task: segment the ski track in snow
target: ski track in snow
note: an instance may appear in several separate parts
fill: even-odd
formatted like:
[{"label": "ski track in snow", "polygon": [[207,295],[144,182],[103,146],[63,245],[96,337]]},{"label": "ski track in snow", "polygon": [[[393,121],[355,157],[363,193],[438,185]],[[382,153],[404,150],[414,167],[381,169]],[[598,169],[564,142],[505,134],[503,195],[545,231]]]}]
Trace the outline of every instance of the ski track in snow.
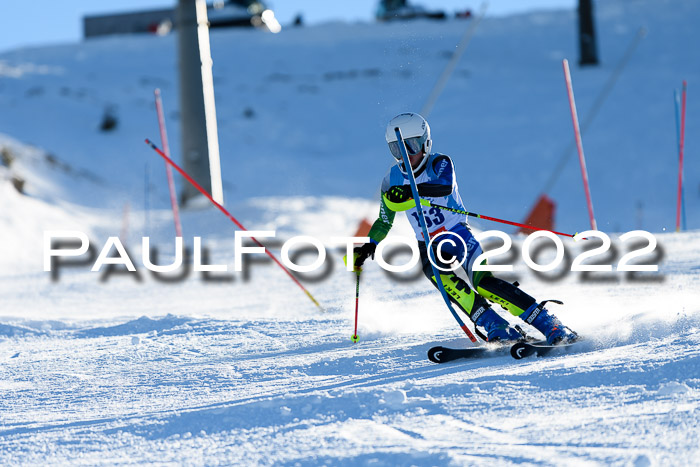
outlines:
[{"label": "ski track in snow", "polygon": [[442,365],[430,364],[424,355],[433,342],[433,335],[420,334],[389,336],[354,345],[336,331],[348,325],[345,317],[297,321],[274,320],[242,321],[198,320],[168,316],[158,319],[142,318],[114,326],[43,331],[39,334],[8,339],[1,343],[3,408],[0,450],[2,464],[44,462],[56,464],[80,457],[90,463],[123,462],[129,460],[187,463],[341,463],[348,457],[379,465],[448,463],[484,465],[488,463],[628,463],[646,459],[654,463],[692,464],[697,453],[700,380],[697,370],[700,359],[699,319],[690,319],[649,341],[621,343],[608,348],[589,341],[573,354],[516,362],[507,356]]}]

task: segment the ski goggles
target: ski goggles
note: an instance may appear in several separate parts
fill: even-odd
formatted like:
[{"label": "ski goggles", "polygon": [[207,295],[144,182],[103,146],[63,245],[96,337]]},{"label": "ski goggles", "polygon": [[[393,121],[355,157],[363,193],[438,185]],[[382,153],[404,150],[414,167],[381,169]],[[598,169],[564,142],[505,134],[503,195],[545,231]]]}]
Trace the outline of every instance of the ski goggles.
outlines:
[{"label": "ski goggles", "polygon": [[[427,133],[421,136],[404,139],[408,155],[415,155],[419,153],[423,148],[424,143],[427,139]],[[402,161],[402,157],[399,145],[401,143],[398,141],[388,142],[388,146],[394,158],[398,161]]]}]

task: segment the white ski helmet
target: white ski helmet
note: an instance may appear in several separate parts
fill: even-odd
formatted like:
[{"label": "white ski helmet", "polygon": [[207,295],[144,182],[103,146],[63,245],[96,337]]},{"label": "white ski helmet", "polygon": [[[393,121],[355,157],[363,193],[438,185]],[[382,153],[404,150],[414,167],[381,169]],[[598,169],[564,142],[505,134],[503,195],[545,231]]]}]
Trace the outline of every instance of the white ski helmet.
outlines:
[{"label": "white ski helmet", "polygon": [[423,150],[424,154],[422,159],[414,171],[420,171],[425,164],[430,154],[432,144],[430,128],[428,122],[420,115],[416,113],[402,113],[393,118],[387,125],[385,137],[390,150],[402,172],[406,173],[396,134],[395,129],[399,128],[409,155],[414,155]]}]

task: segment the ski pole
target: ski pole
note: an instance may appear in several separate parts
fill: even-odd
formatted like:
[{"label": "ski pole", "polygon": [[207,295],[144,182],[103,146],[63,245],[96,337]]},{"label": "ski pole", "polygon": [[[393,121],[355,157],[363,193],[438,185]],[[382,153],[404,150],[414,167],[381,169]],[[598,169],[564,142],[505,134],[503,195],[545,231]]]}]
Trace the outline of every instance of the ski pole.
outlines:
[{"label": "ski pole", "polygon": [[351,337],[352,342],[355,343],[359,342],[359,337],[357,334],[358,319],[359,299],[359,290],[360,280],[361,268],[356,268],[356,297],[355,316],[354,333]]},{"label": "ski pole", "polygon": [[461,210],[439,205],[422,200],[421,204],[465,215],[482,219],[506,224],[537,231],[542,230],[549,231],[558,235],[572,237],[576,236],[574,235],[531,226],[524,224],[496,218]]},{"label": "ski pole", "polygon": [[[220,204],[214,200],[210,194],[193,179],[180,167],[152,142],[146,137],[145,142],[170,164],[174,168],[212,203],[220,210],[237,226],[244,231],[248,230]],[[324,310],[321,306],[311,294],[291,273],[288,269],[283,266],[281,262],[256,239],[252,236],[251,238],[258,246],[263,247],[265,252],[305,293],[318,308]]]},{"label": "ski pole", "polygon": [[435,265],[434,254],[428,243],[430,238],[428,234],[426,223],[421,206],[423,204],[419,195],[412,168],[401,132],[400,128],[396,127],[395,132],[402,157],[416,206],[416,212],[426,245],[426,252],[429,258],[433,257],[433,261],[430,261],[433,274],[438,288],[449,310],[462,329],[472,342],[478,341],[474,335],[455,311],[451,304],[448,296],[441,279],[440,272]]}]

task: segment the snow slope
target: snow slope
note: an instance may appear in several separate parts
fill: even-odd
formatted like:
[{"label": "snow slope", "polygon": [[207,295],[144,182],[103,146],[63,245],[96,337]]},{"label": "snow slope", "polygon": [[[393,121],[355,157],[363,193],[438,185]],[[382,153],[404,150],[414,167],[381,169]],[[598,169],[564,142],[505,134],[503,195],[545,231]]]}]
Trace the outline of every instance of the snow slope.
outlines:
[{"label": "snow slope", "polygon": [[527,272],[518,273],[526,289],[540,296],[557,296],[568,304],[557,314],[588,338],[575,354],[516,362],[506,355],[439,366],[426,361],[426,351],[437,342],[454,346],[469,345],[425,280],[400,287],[373,265],[365,269],[361,291],[359,344],[351,345],[353,278],[337,272],[323,282],[307,285],[327,309],[320,314],[279,270],[258,267],[247,284],[238,276],[233,284],[213,285],[191,279],[180,286],[157,284],[150,278],[137,285],[124,276],[100,285],[95,273],[84,272],[62,277],[59,287],[37,278],[6,277],[0,285],[5,311],[11,314],[0,328],[2,429],[0,460],[3,464],[86,462],[90,464],[137,463],[212,464],[345,464],[349,458],[362,465],[485,465],[500,464],[589,465],[696,465],[698,452],[700,325],[698,263],[698,234],[667,235],[663,284],[620,282],[583,283],[575,276],[556,284],[540,283]]},{"label": "snow slope", "polygon": [[[395,282],[372,261],[361,275],[358,344],[352,344],[355,276],[343,270],[341,249],[330,238],[353,234],[361,219],[376,215],[376,185],[390,161],[382,139],[384,121],[399,110],[420,105],[467,23],[338,24],[286,31],[280,37],[237,31],[213,32],[219,115],[229,210],[250,230],[276,230],[279,242],[296,235],[314,235],[328,247],[330,271],[305,284],[325,309],[320,312],[282,271],[258,257],[245,272],[233,272],[233,224],[214,208],[182,212],[186,244],[201,235],[211,264],[226,264],[230,271],[211,280],[193,272],[158,279],[141,265],[141,237],[149,234],[163,264],[173,260],[173,228],[159,162],[141,140],[158,134],[150,101],[153,86],[163,87],[167,108],[175,95],[173,38],[135,37],[17,51],[0,55],[0,133],[0,146],[15,155],[11,166],[0,166],[0,465],[127,464],[190,465],[524,465],[700,465],[700,232],[663,233],[672,227],[675,147],[671,91],[685,77],[692,87],[699,70],[694,51],[674,46],[695,36],[691,28],[700,12],[697,2],[633,0],[597,4],[604,64],[597,70],[573,70],[580,111],[585,113],[640,24],[650,29],[585,139],[594,194],[600,193],[599,221],[606,231],[627,231],[640,225],[655,232],[659,247],[642,261],[660,264],[658,273],[535,274],[519,257],[524,237],[515,237],[514,272],[504,276],[539,299],[558,298],[566,303],[553,311],[586,338],[575,352],[517,362],[507,355],[443,365],[430,364],[425,354],[432,345],[471,346],[427,280]],[[572,12],[530,14],[484,21],[432,117],[437,149],[455,154],[462,192],[471,210],[519,220],[538,191],[532,177],[545,178],[569,141],[570,130],[559,67],[562,56],[573,58]],[[109,236],[121,236],[139,270],[138,275],[96,273],[88,263],[61,269],[55,282],[42,268],[44,230],[86,231],[97,254]],[[554,191],[559,204],[559,230],[583,230],[586,220],[574,160]],[[691,142],[697,134],[697,106],[688,105],[688,224],[697,230],[697,173]],[[103,105],[117,103],[120,126],[113,134],[96,132]],[[499,184],[474,177],[472,155],[482,155],[478,167],[499,175]],[[144,165],[152,175],[151,211],[144,211]],[[632,247],[611,233],[616,252],[607,262],[614,264]],[[413,236],[404,216],[398,216],[393,235]],[[13,175],[25,179],[26,195],[19,195],[9,182]],[[572,258],[587,246],[564,240]],[[632,207],[638,198],[644,202],[643,220]],[[168,124],[176,130],[176,111],[170,109]],[[270,180],[254,177],[271,166]],[[245,107],[254,108],[254,119],[242,117]],[[171,131],[173,153],[177,153],[177,131]]]},{"label": "snow slope", "polygon": [[[384,24],[330,24],[289,30],[275,36],[244,30],[212,31],[211,38],[225,189],[228,200],[261,196],[335,195],[375,199],[379,181],[391,159],[383,143],[384,125],[395,113],[421,109],[470,20]],[[689,84],[686,174],[689,228],[700,228],[699,176],[694,139],[700,119],[692,99],[693,87],[700,79],[700,59],[694,45],[700,6],[695,0],[632,0],[601,2],[595,6],[601,63],[597,68],[572,70],[577,105],[582,123],[642,26],[648,30],[583,138],[599,227],[609,232],[643,228],[654,232],[675,227],[677,160],[673,94],[685,78]],[[577,61],[576,20],[574,11],[556,11],[484,19],[430,117],[436,150],[453,156],[462,177],[462,194],[473,211],[516,220],[524,218],[574,139],[560,60]],[[153,103],[153,88],[162,87],[173,155],[179,152],[175,37],[141,37],[131,36],[12,51],[0,55],[0,132],[45,149],[123,190],[122,196],[143,207],[144,164],[160,175],[161,162],[143,143],[144,137],[159,139]],[[557,219],[560,230],[581,231],[588,221],[577,159],[572,151],[562,174],[550,194],[558,203]],[[106,108],[113,108],[120,122],[116,130],[104,134],[97,129]],[[166,186],[159,182],[154,201],[167,206]]]},{"label": "snow slope", "polygon": [[[15,353],[4,345],[3,404],[13,408],[3,420],[2,463],[61,463],[77,461],[93,464],[133,463],[214,464],[344,464],[351,460],[362,465],[501,465],[698,465],[698,357],[697,319],[688,327],[671,328],[646,342],[631,342],[576,355],[515,363],[508,355],[479,362],[437,366],[423,358],[432,338],[424,333],[378,338],[352,347],[334,331],[345,323],[339,317],[299,322],[284,320],[255,321],[178,319],[170,316],[151,321],[144,318],[115,328],[51,331],[52,337],[24,337],[29,349]],[[300,332],[307,336],[307,342],[298,342]]]}]

